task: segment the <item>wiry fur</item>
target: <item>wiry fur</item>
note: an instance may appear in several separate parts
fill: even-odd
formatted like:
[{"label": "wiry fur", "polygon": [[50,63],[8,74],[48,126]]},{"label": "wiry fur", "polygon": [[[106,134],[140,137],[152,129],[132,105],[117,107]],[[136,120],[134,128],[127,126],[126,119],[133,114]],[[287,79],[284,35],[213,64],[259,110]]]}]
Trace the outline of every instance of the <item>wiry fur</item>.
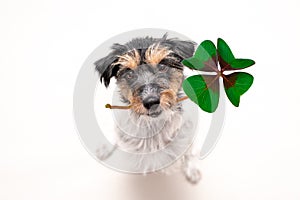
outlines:
[{"label": "wiry fur", "polygon": [[[178,98],[182,95],[181,85],[183,80],[183,66],[181,63],[182,59],[192,56],[194,51],[194,43],[190,41],[184,41],[176,39],[167,39],[167,34],[160,38],[154,38],[150,37],[140,38],[136,38],[123,45],[115,43],[112,47],[112,52],[106,57],[101,59],[95,63],[96,68],[100,75],[100,80],[103,81],[106,87],[108,86],[112,77],[116,77],[117,81],[117,85],[120,91],[120,97],[122,101],[131,105],[130,117],[122,120],[122,129],[117,128],[118,146],[130,152],[149,153],[162,149],[167,145],[176,143],[173,148],[169,148],[165,157],[158,158],[154,157],[149,160],[140,159],[137,163],[147,168],[155,168],[163,158],[172,160],[177,153],[181,150],[182,142],[186,139],[183,137],[175,140],[175,136],[184,128],[185,122],[182,116],[182,105],[176,102]],[[200,175],[199,171],[189,163],[194,159],[189,154],[180,159],[183,161],[183,169],[187,178],[192,183],[199,181]]]},{"label": "wiry fur", "polygon": [[136,49],[133,49],[133,50],[123,55],[117,56],[119,57],[118,61],[112,64],[113,65],[119,65],[125,67],[127,67],[131,69],[135,69],[140,63],[140,56]]},{"label": "wiry fur", "polygon": [[146,63],[153,64],[153,65],[158,64],[171,53],[172,53],[172,51],[165,47],[163,47],[158,43],[157,43],[150,46],[145,53],[145,59]]}]

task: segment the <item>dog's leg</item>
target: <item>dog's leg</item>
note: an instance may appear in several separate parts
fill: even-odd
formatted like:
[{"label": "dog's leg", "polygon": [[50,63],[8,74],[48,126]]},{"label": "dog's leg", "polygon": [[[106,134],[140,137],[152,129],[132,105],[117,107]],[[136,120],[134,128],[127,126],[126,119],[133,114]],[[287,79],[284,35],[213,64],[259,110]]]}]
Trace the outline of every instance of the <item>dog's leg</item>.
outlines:
[{"label": "dog's leg", "polygon": [[104,144],[96,150],[96,155],[98,159],[103,160],[104,160],[111,156],[112,154],[115,150],[117,146],[116,144],[109,148],[107,145]]},{"label": "dog's leg", "polygon": [[200,172],[198,164],[199,160],[196,156],[191,154],[188,154],[183,157],[182,168],[184,174],[186,178],[189,182],[193,184],[197,184],[200,181],[201,177],[201,172]]}]

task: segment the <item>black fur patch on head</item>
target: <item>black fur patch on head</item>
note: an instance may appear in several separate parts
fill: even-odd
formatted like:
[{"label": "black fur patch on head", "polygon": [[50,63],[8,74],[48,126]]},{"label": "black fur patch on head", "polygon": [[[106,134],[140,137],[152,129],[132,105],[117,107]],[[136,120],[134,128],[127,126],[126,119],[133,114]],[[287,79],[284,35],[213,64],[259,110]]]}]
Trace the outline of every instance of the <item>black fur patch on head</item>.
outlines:
[{"label": "black fur patch on head", "polygon": [[96,70],[99,72],[100,76],[100,80],[102,84],[102,80],[107,88],[108,86],[111,78],[116,75],[116,74],[119,69],[119,67],[112,64],[118,59],[112,55],[109,55],[105,57],[99,60],[94,63],[96,66]]},{"label": "black fur patch on head", "polygon": [[120,56],[124,55],[126,53],[135,49],[139,52],[142,58],[146,50],[152,45],[158,43],[162,46],[167,48],[172,51],[172,56],[179,59],[177,60],[168,59],[162,60],[161,63],[175,68],[183,68],[181,61],[186,58],[193,56],[195,48],[195,43],[191,41],[186,41],[180,40],[176,38],[167,39],[167,33],[161,38],[151,38],[153,37],[136,38],[128,42],[123,45],[119,44],[115,44],[111,47],[112,51],[109,55],[95,62],[96,69],[99,73],[101,82],[103,81],[105,86],[108,87],[111,78],[116,77],[118,72],[120,68],[120,65],[116,64]]}]

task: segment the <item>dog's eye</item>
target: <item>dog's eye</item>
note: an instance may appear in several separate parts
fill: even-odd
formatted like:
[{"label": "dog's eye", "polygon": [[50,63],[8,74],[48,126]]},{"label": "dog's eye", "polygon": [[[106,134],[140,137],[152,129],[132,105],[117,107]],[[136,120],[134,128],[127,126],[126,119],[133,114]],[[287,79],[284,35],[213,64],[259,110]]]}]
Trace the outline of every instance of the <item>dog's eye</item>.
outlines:
[{"label": "dog's eye", "polygon": [[133,77],[133,71],[128,71],[125,76],[127,80],[128,79],[132,79]]},{"label": "dog's eye", "polygon": [[167,72],[168,68],[168,67],[164,65],[160,65],[162,66],[159,66],[159,72],[163,73],[166,72]]}]

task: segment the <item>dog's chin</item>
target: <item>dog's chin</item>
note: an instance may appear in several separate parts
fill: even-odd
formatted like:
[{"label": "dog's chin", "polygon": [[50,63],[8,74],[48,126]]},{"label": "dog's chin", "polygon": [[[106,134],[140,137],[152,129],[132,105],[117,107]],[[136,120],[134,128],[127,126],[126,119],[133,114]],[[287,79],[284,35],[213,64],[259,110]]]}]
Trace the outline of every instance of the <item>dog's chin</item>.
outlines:
[{"label": "dog's chin", "polygon": [[152,107],[148,110],[147,115],[152,118],[156,118],[161,115],[163,110],[162,109],[159,105],[156,105]]},{"label": "dog's chin", "polygon": [[147,114],[149,116],[153,118],[156,118],[161,115],[162,111],[163,110],[158,110],[156,111],[152,111]]}]

